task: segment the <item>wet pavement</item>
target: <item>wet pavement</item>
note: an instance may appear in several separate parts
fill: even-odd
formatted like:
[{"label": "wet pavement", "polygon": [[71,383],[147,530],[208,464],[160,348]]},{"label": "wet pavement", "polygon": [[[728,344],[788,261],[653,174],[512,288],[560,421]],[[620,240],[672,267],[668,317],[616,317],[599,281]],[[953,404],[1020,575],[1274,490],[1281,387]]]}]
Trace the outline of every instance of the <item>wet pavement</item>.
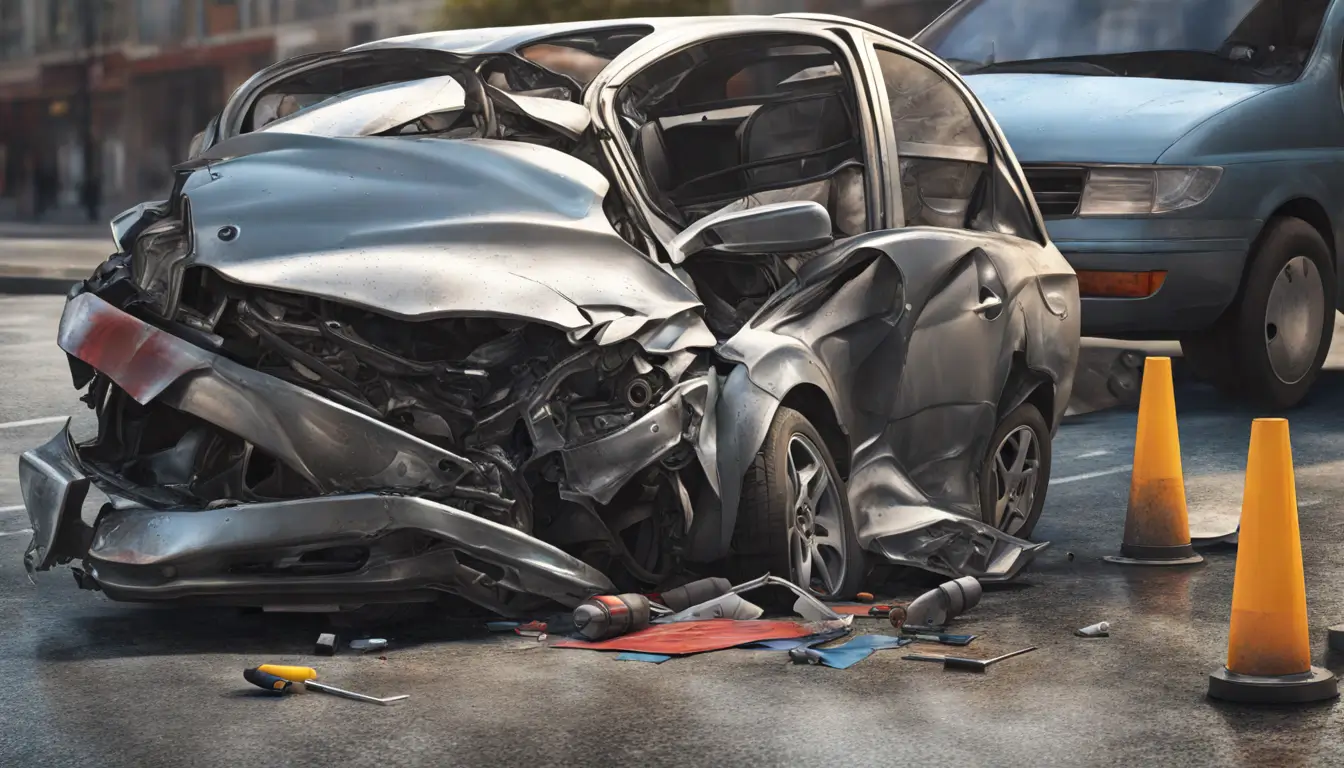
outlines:
[{"label": "wet pavement", "polygon": [[[1235,550],[1207,552],[1205,565],[1183,569],[1127,569],[1100,561],[1119,549],[1136,417],[1132,410],[1108,409],[1068,419],[1055,444],[1053,483],[1038,536],[1054,543],[1017,585],[987,589],[981,604],[954,627],[977,635],[973,656],[1037,645],[1038,651],[1003,662],[982,675],[942,671],[938,665],[900,660],[903,651],[881,651],[849,670],[793,666],[783,652],[729,651],[655,664],[618,662],[603,653],[545,648],[534,640],[512,637],[453,640],[458,628],[445,620],[393,640],[384,660],[375,655],[317,658],[310,652],[321,623],[315,618],[201,610],[183,612],[120,606],[78,589],[64,569],[39,575],[37,587],[27,584],[20,558],[28,539],[14,467],[19,452],[49,437],[60,424],[36,421],[75,412],[77,432],[91,428],[53,339],[61,300],[56,297],[0,298],[0,523],[0,765],[86,766],[457,765],[544,763],[590,765],[882,765],[935,761],[939,765],[1323,765],[1344,762],[1343,708],[1336,703],[1289,710],[1253,710],[1213,704],[1204,698],[1207,675],[1224,661]],[[1325,656],[1324,628],[1344,620],[1344,526],[1339,491],[1344,482],[1344,361],[1339,348],[1312,402],[1291,416],[1314,660],[1344,675],[1344,659]],[[1185,381],[1178,386],[1181,437],[1192,518],[1237,515],[1252,413],[1224,404],[1208,389]],[[318,695],[276,700],[248,689],[240,671],[262,662],[315,665],[327,682],[376,695],[411,694],[396,708],[383,708]],[[1071,631],[1102,620],[1111,622],[1111,638],[1081,639]],[[859,618],[858,626],[880,632],[883,623]]]}]

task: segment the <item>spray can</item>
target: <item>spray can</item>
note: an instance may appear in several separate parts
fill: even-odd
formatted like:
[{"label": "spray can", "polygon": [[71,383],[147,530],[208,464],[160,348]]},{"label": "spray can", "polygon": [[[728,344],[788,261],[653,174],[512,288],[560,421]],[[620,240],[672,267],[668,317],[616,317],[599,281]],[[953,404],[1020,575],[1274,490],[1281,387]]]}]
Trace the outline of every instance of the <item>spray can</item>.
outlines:
[{"label": "spray can", "polygon": [[651,608],[648,598],[639,594],[623,594],[592,597],[575,608],[573,616],[576,627],[581,635],[589,640],[596,641],[614,638],[649,626],[651,618]]}]

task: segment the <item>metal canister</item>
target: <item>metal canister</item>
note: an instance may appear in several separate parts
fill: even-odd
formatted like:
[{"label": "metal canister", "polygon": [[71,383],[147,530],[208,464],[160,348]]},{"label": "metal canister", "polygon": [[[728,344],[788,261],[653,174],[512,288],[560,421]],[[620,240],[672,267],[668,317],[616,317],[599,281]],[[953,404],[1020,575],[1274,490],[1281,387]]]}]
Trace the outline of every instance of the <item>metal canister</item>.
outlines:
[{"label": "metal canister", "polygon": [[907,619],[907,609],[903,606],[895,605],[890,608],[888,618],[892,626],[898,631],[902,630]]},{"label": "metal canister", "polygon": [[596,596],[575,607],[573,616],[576,627],[582,636],[593,641],[614,638],[649,626],[651,618],[651,607],[648,598],[643,595],[631,594]]},{"label": "metal canister", "polygon": [[732,585],[727,579],[720,577],[714,577],[695,581],[674,589],[667,590],[661,593],[661,603],[676,613],[726,594],[732,589]]}]

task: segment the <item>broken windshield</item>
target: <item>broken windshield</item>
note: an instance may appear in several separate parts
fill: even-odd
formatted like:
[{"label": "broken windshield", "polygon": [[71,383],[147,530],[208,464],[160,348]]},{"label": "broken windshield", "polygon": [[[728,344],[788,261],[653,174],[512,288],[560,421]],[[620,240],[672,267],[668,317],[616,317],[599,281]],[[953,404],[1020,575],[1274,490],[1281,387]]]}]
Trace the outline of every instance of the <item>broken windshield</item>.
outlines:
[{"label": "broken windshield", "polygon": [[952,64],[962,74],[997,72],[1037,72],[1242,82],[1291,82],[1300,76],[1316,42],[1328,0],[964,0],[918,35],[916,41]]}]

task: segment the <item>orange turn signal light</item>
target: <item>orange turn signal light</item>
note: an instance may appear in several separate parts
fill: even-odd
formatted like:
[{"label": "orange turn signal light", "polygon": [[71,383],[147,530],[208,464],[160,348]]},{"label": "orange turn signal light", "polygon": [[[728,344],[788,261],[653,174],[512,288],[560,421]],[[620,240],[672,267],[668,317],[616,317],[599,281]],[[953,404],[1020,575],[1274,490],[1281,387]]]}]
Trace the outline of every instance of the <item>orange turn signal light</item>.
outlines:
[{"label": "orange turn signal light", "polygon": [[1084,297],[1127,298],[1144,298],[1154,295],[1162,285],[1167,273],[1163,271],[1134,272],[1092,271],[1077,271],[1080,294]]}]

